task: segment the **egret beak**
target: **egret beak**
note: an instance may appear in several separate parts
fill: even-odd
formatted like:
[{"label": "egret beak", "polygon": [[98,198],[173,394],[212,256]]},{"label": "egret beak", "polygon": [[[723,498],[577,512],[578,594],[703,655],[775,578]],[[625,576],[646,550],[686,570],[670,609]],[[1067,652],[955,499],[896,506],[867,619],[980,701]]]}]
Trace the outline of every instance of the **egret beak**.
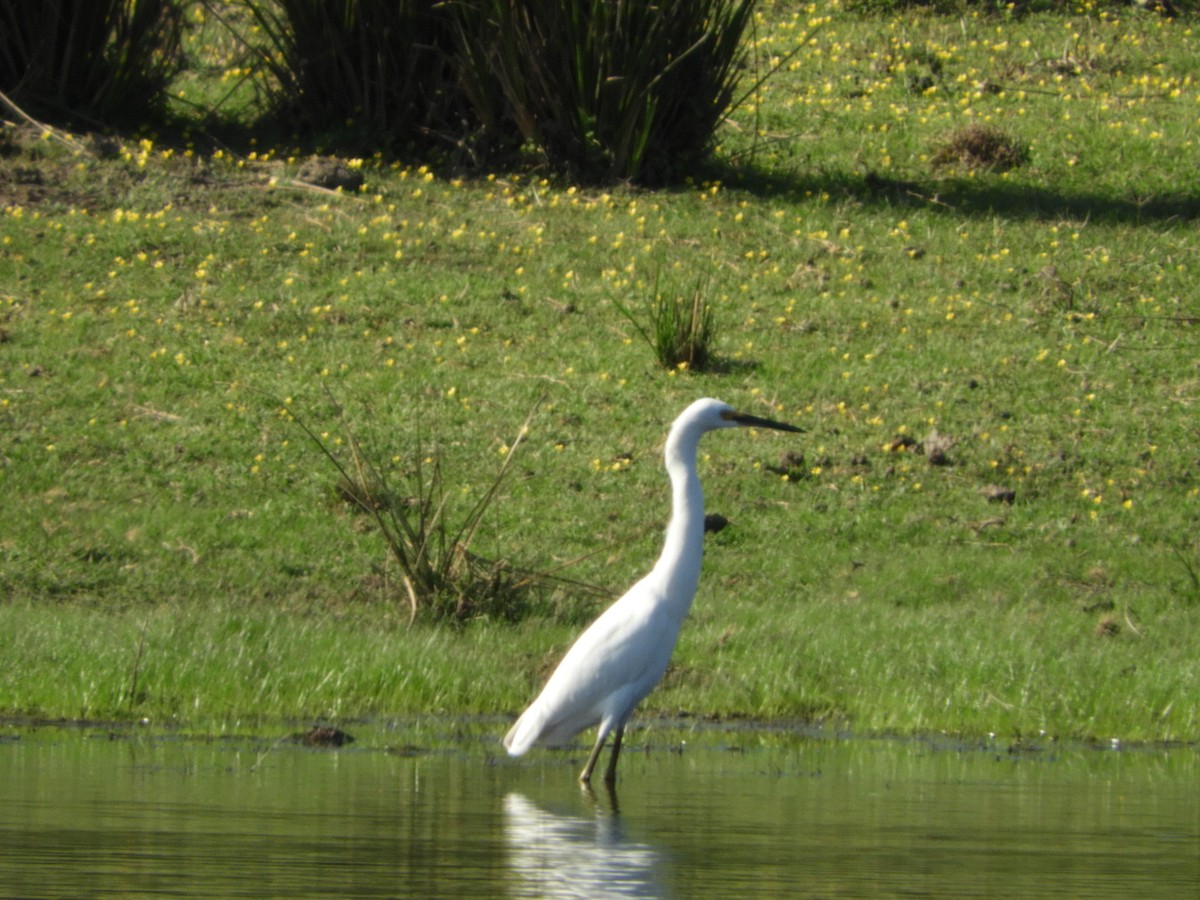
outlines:
[{"label": "egret beak", "polygon": [[756,427],[796,433],[803,433],[804,429],[799,427],[752,415],[736,412],[729,412],[723,414],[726,419],[733,422],[742,427]]}]

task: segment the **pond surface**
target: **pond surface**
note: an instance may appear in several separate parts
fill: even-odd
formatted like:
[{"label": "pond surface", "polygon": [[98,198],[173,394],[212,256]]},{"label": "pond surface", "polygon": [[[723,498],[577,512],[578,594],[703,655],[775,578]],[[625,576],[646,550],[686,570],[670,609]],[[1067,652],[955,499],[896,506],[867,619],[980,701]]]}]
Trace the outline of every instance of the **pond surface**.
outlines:
[{"label": "pond surface", "polygon": [[248,739],[190,740],[124,731],[0,728],[0,897],[169,897],[729,897],[980,896],[1195,897],[1200,887],[1200,755],[1194,746],[1169,749],[968,747],[944,742],[842,738],[815,733],[681,728],[657,723],[629,731],[616,796],[581,792],[574,778],[586,752],[534,750],[526,759],[510,760],[496,752],[505,723],[425,723],[352,727],[358,741],[337,751]]}]

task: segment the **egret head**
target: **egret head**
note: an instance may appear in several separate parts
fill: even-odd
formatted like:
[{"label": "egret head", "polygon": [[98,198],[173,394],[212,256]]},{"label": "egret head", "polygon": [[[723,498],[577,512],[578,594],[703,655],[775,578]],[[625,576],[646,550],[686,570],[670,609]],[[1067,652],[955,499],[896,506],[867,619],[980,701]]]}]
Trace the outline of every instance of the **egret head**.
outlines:
[{"label": "egret head", "polygon": [[696,400],[678,418],[676,424],[686,423],[699,428],[701,432],[722,428],[745,427],[757,427],[790,432],[802,432],[803,429],[769,419],[739,412],[727,404],[711,398]]}]

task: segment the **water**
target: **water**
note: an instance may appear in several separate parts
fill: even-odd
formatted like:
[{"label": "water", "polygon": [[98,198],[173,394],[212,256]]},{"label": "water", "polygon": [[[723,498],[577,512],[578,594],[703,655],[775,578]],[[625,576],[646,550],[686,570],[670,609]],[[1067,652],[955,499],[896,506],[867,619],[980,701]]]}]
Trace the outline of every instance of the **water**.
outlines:
[{"label": "water", "polygon": [[585,752],[537,751],[515,762],[495,754],[503,724],[424,723],[360,727],[350,748],[318,750],[248,739],[193,741],[161,736],[51,729],[0,730],[0,897],[578,897],[708,898],[897,896],[948,897],[1194,897],[1200,893],[1200,764],[1197,749],[1040,748],[1031,752],[920,741],[850,739],[776,731],[688,730],[658,725],[629,733],[617,794],[582,792],[574,779]]}]

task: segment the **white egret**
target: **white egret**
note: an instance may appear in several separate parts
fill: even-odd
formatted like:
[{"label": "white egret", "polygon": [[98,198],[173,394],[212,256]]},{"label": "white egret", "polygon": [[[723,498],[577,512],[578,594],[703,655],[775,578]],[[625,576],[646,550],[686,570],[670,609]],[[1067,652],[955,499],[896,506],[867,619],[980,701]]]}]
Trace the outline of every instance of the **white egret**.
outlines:
[{"label": "white egret", "polygon": [[537,698],[516,721],[503,740],[510,756],[522,755],[536,744],[559,746],[584,729],[599,724],[596,740],[579,780],[587,785],[609,733],[615,734],[604,782],[614,783],[625,723],[633,710],[663,677],[682,623],[691,606],[700,576],[704,530],[703,496],[696,465],[698,441],[708,431],[742,426],[799,432],[799,428],[735,411],[727,403],[703,398],[690,405],[672,424],[665,445],[665,465],[672,487],[672,511],[662,552],[653,569],[594,621],[573,644]]}]

